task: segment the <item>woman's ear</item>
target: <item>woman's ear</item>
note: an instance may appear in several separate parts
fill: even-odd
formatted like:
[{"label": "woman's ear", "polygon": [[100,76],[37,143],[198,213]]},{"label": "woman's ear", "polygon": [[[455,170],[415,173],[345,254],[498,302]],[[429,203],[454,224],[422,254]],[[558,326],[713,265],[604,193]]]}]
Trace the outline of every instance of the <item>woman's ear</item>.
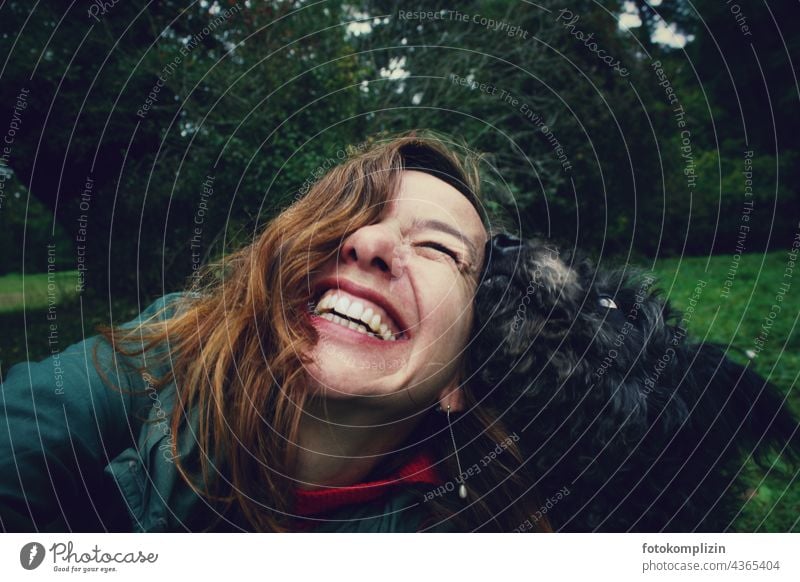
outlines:
[{"label": "woman's ear", "polygon": [[439,396],[439,404],[444,412],[446,412],[449,406],[451,412],[462,412],[465,407],[465,401],[463,389],[460,387],[458,382],[454,382],[442,391]]}]

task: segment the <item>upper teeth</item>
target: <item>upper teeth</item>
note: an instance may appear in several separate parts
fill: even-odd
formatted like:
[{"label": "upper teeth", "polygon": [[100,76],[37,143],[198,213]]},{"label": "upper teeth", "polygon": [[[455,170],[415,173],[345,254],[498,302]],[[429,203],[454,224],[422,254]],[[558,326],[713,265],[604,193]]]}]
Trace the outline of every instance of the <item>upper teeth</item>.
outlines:
[{"label": "upper teeth", "polygon": [[[388,341],[393,341],[397,340],[387,324],[382,322],[381,315],[374,312],[373,308],[365,306],[361,301],[355,300],[351,301],[348,297],[336,292],[328,292],[316,306],[316,312],[326,319],[362,333],[367,333],[368,328],[376,336]],[[346,316],[350,318],[360,320],[364,325],[345,319],[339,315]],[[331,313],[335,311],[338,315]]]}]

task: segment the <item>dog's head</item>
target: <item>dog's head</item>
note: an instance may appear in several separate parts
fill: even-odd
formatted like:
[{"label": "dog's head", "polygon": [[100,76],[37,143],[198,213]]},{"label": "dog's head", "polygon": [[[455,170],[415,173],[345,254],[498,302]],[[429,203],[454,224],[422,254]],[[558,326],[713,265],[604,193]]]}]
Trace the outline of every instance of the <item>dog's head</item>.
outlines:
[{"label": "dog's head", "polygon": [[[656,411],[641,390],[654,363],[671,345],[681,345],[681,332],[670,320],[672,311],[654,290],[654,277],[619,269],[598,269],[593,262],[541,239],[521,240],[505,234],[496,234],[487,243],[485,265],[476,297],[475,324],[469,359],[473,379],[483,391],[492,391],[491,401],[502,409],[516,407],[522,397],[531,405],[570,412],[577,407],[586,407],[586,413],[602,409],[609,426],[638,425],[639,430],[644,429],[647,414]],[[660,373],[669,375],[674,366],[667,363]],[[646,404],[650,407],[631,414],[633,410]],[[551,414],[549,419],[542,419],[545,425],[556,420]]]}]

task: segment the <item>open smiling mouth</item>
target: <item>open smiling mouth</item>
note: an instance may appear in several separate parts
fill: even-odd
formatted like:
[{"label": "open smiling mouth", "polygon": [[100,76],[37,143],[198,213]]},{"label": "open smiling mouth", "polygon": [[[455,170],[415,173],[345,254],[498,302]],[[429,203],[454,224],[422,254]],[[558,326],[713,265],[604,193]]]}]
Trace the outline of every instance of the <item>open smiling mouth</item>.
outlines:
[{"label": "open smiling mouth", "polygon": [[377,306],[373,306],[370,302],[351,296],[337,289],[328,289],[315,305],[310,304],[310,312],[331,322],[372,337],[386,341],[394,341],[406,339],[405,333],[399,330],[397,325],[390,316]]}]

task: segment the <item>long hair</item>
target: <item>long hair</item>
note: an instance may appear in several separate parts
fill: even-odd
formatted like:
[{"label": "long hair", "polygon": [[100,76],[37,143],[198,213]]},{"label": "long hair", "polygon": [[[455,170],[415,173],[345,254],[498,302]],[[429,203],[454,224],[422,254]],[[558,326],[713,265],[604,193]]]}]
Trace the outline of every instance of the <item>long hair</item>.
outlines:
[{"label": "long hair", "polygon": [[[480,201],[477,158],[455,153],[441,136],[413,133],[396,138],[374,140],[365,151],[356,152],[317,181],[305,194],[271,220],[251,244],[203,268],[179,303],[176,313],[162,322],[150,319],[133,328],[97,328],[120,356],[145,356],[140,372],[146,369],[148,352],[166,343],[171,364],[169,372],[151,382],[159,390],[174,382],[177,393],[170,421],[173,436],[186,429],[190,412],[196,414],[199,467],[181,459],[177,451],[179,439],[171,440],[177,469],[190,488],[221,507],[220,516],[232,508],[253,531],[285,531],[289,530],[293,492],[299,424],[307,397],[305,368],[318,335],[305,316],[310,295],[310,274],[336,255],[343,240],[358,229],[378,221],[386,204],[398,190],[401,171],[411,168],[427,172],[451,184],[469,199],[486,225],[489,218]],[[458,452],[465,459],[505,441],[510,444],[499,457],[470,479],[471,503],[456,503],[450,494],[429,504],[434,520],[451,520],[458,530],[484,529],[511,531],[538,509],[526,500],[534,498],[514,473],[522,460],[506,429],[465,388],[471,409],[457,418],[457,432],[472,443]],[[435,452],[438,470],[446,476],[458,476],[457,463],[443,416],[430,412],[410,438]],[[403,455],[394,454],[383,463],[387,467],[397,464]]]}]

